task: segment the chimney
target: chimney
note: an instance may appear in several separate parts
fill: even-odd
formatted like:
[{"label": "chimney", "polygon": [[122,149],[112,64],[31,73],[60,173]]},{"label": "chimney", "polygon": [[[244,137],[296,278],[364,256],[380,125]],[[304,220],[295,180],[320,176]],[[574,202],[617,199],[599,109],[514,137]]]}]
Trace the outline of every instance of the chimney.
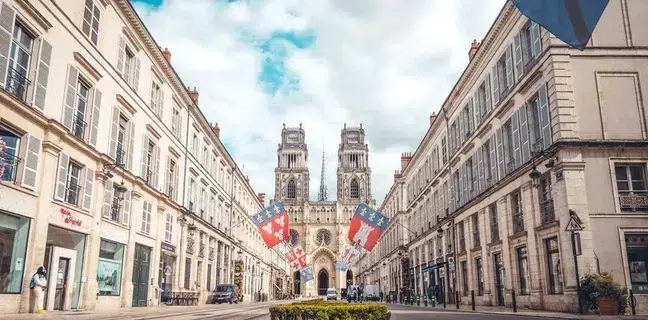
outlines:
[{"label": "chimney", "polygon": [[409,153],[402,153],[401,160],[401,172],[403,172],[406,168],[411,160],[412,160],[412,156],[411,153],[407,152]]},{"label": "chimney", "polygon": [[258,193],[257,197],[260,203],[263,205],[265,204],[265,195],[267,194],[263,193]]},{"label": "chimney", "polygon": [[398,182],[397,181],[401,176],[400,171],[398,170],[396,170],[394,174],[394,183]]},{"label": "chimney", "polygon": [[481,46],[481,42],[479,42],[475,39],[474,39],[471,45],[471,47],[469,51],[469,60],[473,60],[472,59],[480,47]]},{"label": "chimney", "polygon": [[216,136],[219,137],[220,133],[220,129],[218,124],[217,122],[215,123],[210,123],[210,125]]},{"label": "chimney", "polygon": [[430,126],[432,125],[435,120],[437,116],[436,112],[433,112],[430,116]]},{"label": "chimney", "polygon": [[187,87],[187,90],[190,96],[190,97],[195,104],[198,105],[199,95],[198,90],[197,92],[196,87],[190,88],[192,87]]},{"label": "chimney", "polygon": [[162,49],[162,53],[164,57],[170,65],[171,61],[171,52],[168,50],[169,49],[165,47],[163,51]]}]

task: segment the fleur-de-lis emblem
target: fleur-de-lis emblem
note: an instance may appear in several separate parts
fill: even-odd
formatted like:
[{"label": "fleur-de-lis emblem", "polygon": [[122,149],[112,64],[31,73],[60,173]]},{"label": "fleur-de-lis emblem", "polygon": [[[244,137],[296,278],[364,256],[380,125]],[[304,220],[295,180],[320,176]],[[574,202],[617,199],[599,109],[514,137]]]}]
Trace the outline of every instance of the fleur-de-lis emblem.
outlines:
[{"label": "fleur-de-lis emblem", "polygon": [[272,224],[270,223],[262,227],[262,228],[266,233],[271,234],[272,234]]},{"label": "fleur-de-lis emblem", "polygon": [[284,227],[285,223],[285,216],[282,216],[276,219],[275,220],[275,221],[279,226]]},{"label": "fleur-de-lis emblem", "polygon": [[280,230],[276,232],[275,231],[274,235],[277,239],[281,241],[281,240],[285,239],[284,238],[282,230]]}]

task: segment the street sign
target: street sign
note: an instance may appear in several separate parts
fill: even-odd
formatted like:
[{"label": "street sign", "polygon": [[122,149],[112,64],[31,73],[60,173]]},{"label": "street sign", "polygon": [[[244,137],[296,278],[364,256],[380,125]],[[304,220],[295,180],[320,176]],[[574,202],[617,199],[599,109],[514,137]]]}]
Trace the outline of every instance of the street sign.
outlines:
[{"label": "street sign", "polygon": [[583,225],[582,227],[581,221],[574,211],[570,211],[570,218],[566,226],[565,231],[571,232],[582,231],[583,229]]}]

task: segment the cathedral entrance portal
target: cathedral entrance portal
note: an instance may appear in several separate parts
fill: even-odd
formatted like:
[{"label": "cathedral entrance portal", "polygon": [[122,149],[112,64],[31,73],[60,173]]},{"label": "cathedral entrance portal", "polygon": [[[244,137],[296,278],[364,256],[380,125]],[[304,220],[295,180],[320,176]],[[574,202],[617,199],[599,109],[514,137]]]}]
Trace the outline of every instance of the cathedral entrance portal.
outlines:
[{"label": "cathedral entrance portal", "polygon": [[327,290],[329,286],[329,277],[328,273],[325,269],[321,269],[318,273],[318,295],[323,296],[321,295],[326,295]]},{"label": "cathedral entrance portal", "polygon": [[301,295],[301,281],[300,276],[301,274],[299,270],[297,270],[294,274],[294,291],[295,295]]}]

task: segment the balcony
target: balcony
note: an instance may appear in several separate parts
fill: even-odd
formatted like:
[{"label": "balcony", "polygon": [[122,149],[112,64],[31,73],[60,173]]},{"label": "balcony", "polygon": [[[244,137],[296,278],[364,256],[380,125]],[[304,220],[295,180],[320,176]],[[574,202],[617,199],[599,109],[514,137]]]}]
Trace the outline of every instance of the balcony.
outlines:
[{"label": "balcony", "polygon": [[198,255],[200,257],[204,257],[205,255],[205,251],[206,247],[204,243],[201,242],[199,246],[199,250]]},{"label": "balcony", "polygon": [[621,211],[627,212],[644,211],[648,210],[648,191],[619,191],[619,202]]},{"label": "balcony", "polygon": [[194,239],[190,237],[191,238],[187,238],[187,245],[186,252],[190,254],[193,254],[195,251],[195,241]]},{"label": "balcony", "polygon": [[85,136],[85,132],[87,124],[85,121],[85,114],[83,114],[75,113],[73,120],[71,129],[71,133],[78,138],[83,140]]},{"label": "balcony", "polygon": [[120,221],[121,203],[123,199],[120,197],[114,197],[112,201],[112,203],[110,213],[110,220],[117,222],[121,222]]},{"label": "balcony", "polygon": [[125,156],[125,152],[123,148],[123,143],[119,142],[116,150],[115,159],[115,163],[117,166],[121,166],[125,165],[125,161],[126,157]]},{"label": "balcony", "polygon": [[12,154],[5,152],[0,152],[0,181],[5,182],[11,182],[15,183],[15,180],[17,176],[17,172],[18,166],[22,159]]},{"label": "balcony", "polygon": [[81,186],[78,186],[74,184],[68,184],[66,187],[65,192],[65,196],[64,200],[68,203],[74,205],[79,205],[80,194]]},{"label": "balcony", "polygon": [[517,212],[519,213],[513,214],[512,218],[513,226],[513,230],[514,234],[516,234],[525,230],[524,221],[524,216],[522,212]]},{"label": "balcony", "polygon": [[30,82],[25,75],[22,74],[22,72],[15,69],[10,66],[9,65],[8,70],[6,85],[5,90],[21,100],[26,103],[27,102],[26,98]]},{"label": "balcony", "polygon": [[553,202],[552,198],[544,201],[543,200],[540,204],[541,223],[542,225],[546,225],[551,223],[555,221],[555,214],[554,209]]}]

